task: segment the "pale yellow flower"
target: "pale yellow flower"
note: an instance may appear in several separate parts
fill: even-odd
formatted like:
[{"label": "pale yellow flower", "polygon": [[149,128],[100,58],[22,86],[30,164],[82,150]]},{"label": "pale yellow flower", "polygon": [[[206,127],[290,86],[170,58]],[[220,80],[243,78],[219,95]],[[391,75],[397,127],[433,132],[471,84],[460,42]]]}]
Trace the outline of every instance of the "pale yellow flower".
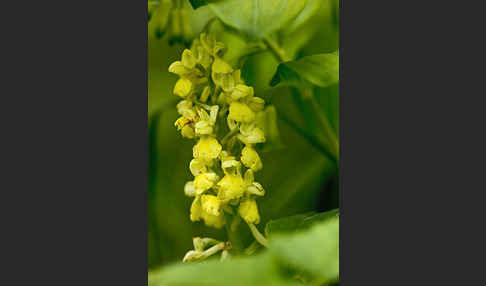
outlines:
[{"label": "pale yellow flower", "polygon": [[241,154],[241,161],[246,167],[251,169],[254,173],[262,169],[262,163],[260,158],[257,152],[250,146],[245,146],[242,151]]},{"label": "pale yellow flower", "polygon": [[199,141],[193,148],[193,154],[194,158],[201,158],[202,160],[209,161],[213,159],[217,158],[222,150],[222,146],[221,146],[216,138],[209,136],[202,136]]},{"label": "pale yellow flower", "polygon": [[203,210],[203,211],[207,213],[215,216],[219,216],[220,214],[221,206],[221,202],[216,196],[212,195],[202,195],[201,198],[201,202]]},{"label": "pale yellow flower", "polygon": [[215,184],[219,179],[219,178],[215,173],[209,172],[207,173],[203,173],[195,177],[194,184],[195,191],[197,195],[199,195],[213,187]]},{"label": "pale yellow flower", "polygon": [[239,175],[230,174],[226,174],[217,184],[219,188],[218,197],[221,201],[226,202],[230,200],[238,198],[242,196],[244,192],[244,183],[243,178]]},{"label": "pale yellow flower", "polygon": [[251,198],[247,198],[243,200],[242,200],[239,206],[238,210],[238,214],[248,223],[258,224],[260,221],[260,217],[258,212],[258,208],[255,200]]},{"label": "pale yellow flower", "polygon": [[229,118],[238,122],[242,122],[247,123],[252,122],[255,118],[255,114],[249,107],[249,106],[243,103],[239,102],[232,102],[230,105],[228,118]]},{"label": "pale yellow flower", "polygon": [[191,94],[193,88],[193,84],[190,79],[184,78],[180,78],[176,83],[174,88],[173,91],[174,94],[180,96],[181,98],[185,98]]}]

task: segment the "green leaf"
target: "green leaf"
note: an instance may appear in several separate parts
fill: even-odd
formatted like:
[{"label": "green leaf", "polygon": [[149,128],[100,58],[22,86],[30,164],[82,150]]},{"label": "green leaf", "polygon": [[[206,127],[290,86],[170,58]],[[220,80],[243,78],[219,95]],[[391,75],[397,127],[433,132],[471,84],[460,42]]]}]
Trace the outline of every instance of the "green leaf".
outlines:
[{"label": "green leaf", "polygon": [[208,4],[220,1],[223,1],[221,0],[189,0],[190,3],[194,10],[202,6],[208,5]]},{"label": "green leaf", "polygon": [[302,271],[304,277],[310,277],[316,286],[336,281],[339,279],[339,217],[333,215],[333,217],[319,224],[305,232],[301,232],[291,235],[281,235],[274,238],[270,239],[270,251],[279,259],[292,268]]},{"label": "green leaf", "polygon": [[322,87],[326,87],[335,84],[339,82],[339,52],[337,51],[332,53],[318,54],[301,58],[299,60],[281,63],[278,67],[276,72],[270,83],[271,87],[281,83],[282,85],[295,86],[305,86],[314,85]]},{"label": "green leaf", "polygon": [[302,10],[308,0],[274,0],[270,1],[266,0],[228,0],[226,1],[210,4],[210,6],[218,17],[226,24],[241,31],[252,38],[260,39],[281,28],[298,15]]},{"label": "green leaf", "polygon": [[230,284],[234,286],[261,285],[299,285],[297,282],[280,276],[277,266],[273,260],[269,252],[263,254],[247,257],[236,258],[223,262],[218,261],[214,259],[197,263],[178,264],[164,268],[158,271],[149,272],[148,286],[183,285],[220,286],[225,286]]},{"label": "green leaf", "polygon": [[296,279],[303,280],[308,285],[320,285],[338,280],[339,270],[339,219],[336,215],[317,224],[307,231],[271,237],[269,249],[259,254],[248,257],[235,257],[223,262],[218,261],[218,256],[199,263],[177,264],[149,272],[148,277],[148,286],[179,285],[208,285],[221,286],[230,284],[234,286],[259,285],[300,285]]},{"label": "green leaf", "polygon": [[293,232],[299,230],[304,230],[309,228],[315,224],[329,220],[335,218],[339,216],[339,212],[338,208],[333,210],[317,214],[313,212],[304,214],[300,214],[283,218],[278,219],[269,221],[266,226],[265,231],[266,236],[272,236],[277,234]]}]

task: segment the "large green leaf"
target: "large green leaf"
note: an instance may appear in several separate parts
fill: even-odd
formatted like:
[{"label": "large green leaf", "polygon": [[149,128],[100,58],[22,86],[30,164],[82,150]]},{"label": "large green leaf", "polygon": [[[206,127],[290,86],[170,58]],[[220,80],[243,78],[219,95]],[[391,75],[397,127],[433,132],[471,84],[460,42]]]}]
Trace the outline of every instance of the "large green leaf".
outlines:
[{"label": "large green leaf", "polygon": [[253,38],[260,39],[281,28],[286,24],[297,16],[302,10],[308,0],[274,0],[270,1],[266,0],[226,0],[226,1],[215,3],[209,5],[220,19],[226,24],[240,31]]},{"label": "large green leaf", "polygon": [[339,266],[339,219],[336,215],[332,218],[317,224],[309,230],[292,234],[280,235],[271,238],[269,249],[260,254],[248,257],[237,257],[223,262],[217,261],[217,257],[199,263],[177,264],[149,272],[148,285],[153,286],[178,285],[232,285],[236,286],[257,285],[300,285],[295,278],[302,280],[310,285],[321,285],[338,280]]},{"label": "large green leaf", "polygon": [[339,212],[338,208],[333,210],[321,213],[314,213],[302,214],[291,216],[269,221],[266,226],[265,230],[266,236],[271,236],[283,233],[293,232],[297,230],[303,230],[309,228],[315,224],[329,220],[333,219],[339,216]]},{"label": "large green leaf", "polygon": [[326,87],[335,84],[339,82],[339,53],[337,52],[320,54],[304,57],[295,61],[286,62],[279,64],[277,71],[269,84],[272,86],[279,84],[293,86],[305,86],[314,85],[322,87]]},{"label": "large green leaf", "polygon": [[232,259],[223,263],[214,259],[198,263],[178,264],[166,268],[159,271],[149,273],[148,286],[163,286],[176,285],[181,286],[188,285],[213,286],[225,286],[229,285],[236,286],[261,285],[299,285],[297,282],[280,276],[279,269],[270,253],[265,253],[249,257],[245,257]]},{"label": "large green leaf", "polygon": [[305,232],[302,232],[291,235],[282,235],[270,240],[270,251],[282,261],[284,261],[290,268],[300,270],[308,278],[305,280],[312,280],[314,285],[321,285],[339,280],[339,217],[335,216]]}]

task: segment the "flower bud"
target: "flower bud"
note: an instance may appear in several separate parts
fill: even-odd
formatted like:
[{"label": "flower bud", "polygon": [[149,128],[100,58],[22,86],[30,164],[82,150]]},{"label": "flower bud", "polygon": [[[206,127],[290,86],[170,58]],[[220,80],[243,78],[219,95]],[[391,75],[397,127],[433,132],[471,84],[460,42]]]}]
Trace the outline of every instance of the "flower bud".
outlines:
[{"label": "flower bud", "polygon": [[174,86],[173,92],[174,94],[179,96],[183,98],[187,97],[191,92],[193,88],[193,84],[189,79],[185,78],[180,78],[176,83],[175,88]]},{"label": "flower bud", "polygon": [[191,139],[195,138],[195,132],[192,126],[191,125],[187,125],[183,127],[181,131],[181,135],[186,138]]},{"label": "flower bud", "polygon": [[193,240],[194,249],[197,251],[203,251],[209,246],[215,245],[221,243],[221,242],[215,239],[207,237],[203,238],[198,237],[194,237]]},{"label": "flower bud", "polygon": [[246,167],[251,169],[254,173],[262,169],[262,163],[260,158],[258,154],[253,148],[249,146],[245,146],[242,151],[241,156],[241,161]]},{"label": "flower bud", "polygon": [[182,54],[181,61],[185,68],[189,69],[193,69],[195,67],[196,63],[196,59],[193,54],[191,50],[187,49],[185,49]]},{"label": "flower bud", "polygon": [[232,102],[229,108],[229,113],[228,118],[239,122],[243,122],[247,123],[253,121],[255,118],[255,114],[246,104],[238,102]]},{"label": "flower bud", "polygon": [[187,252],[183,259],[183,263],[187,262],[201,260],[199,259],[205,258],[205,254],[201,251],[199,251],[191,250]]},{"label": "flower bud", "polygon": [[243,200],[240,204],[238,209],[238,213],[247,223],[258,224],[260,221],[260,217],[258,212],[258,208],[255,200],[253,199],[248,198]]},{"label": "flower bud", "polygon": [[193,181],[189,181],[185,184],[184,189],[184,191],[185,195],[191,197],[195,196],[195,192],[194,183]]}]

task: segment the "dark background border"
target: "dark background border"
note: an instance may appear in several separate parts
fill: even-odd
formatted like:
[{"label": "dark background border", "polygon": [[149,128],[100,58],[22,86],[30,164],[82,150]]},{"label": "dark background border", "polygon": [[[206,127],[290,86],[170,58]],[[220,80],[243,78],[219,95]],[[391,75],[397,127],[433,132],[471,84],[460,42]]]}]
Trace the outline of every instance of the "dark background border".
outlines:
[{"label": "dark background border", "polygon": [[[91,1],[65,2],[13,1],[14,7],[0,7],[3,33],[2,46],[2,124],[3,202],[2,257],[7,262],[1,279],[11,279],[22,286],[27,279],[51,285],[146,285],[147,277],[147,8],[145,1]],[[478,232],[484,223],[480,215],[485,201],[472,196],[485,191],[481,173],[484,168],[471,165],[468,159],[484,164],[484,146],[478,135],[484,134],[483,104],[472,104],[468,95],[483,96],[483,88],[470,85],[483,82],[463,64],[481,62],[462,44],[472,25],[459,29],[459,24],[470,23],[457,17],[469,17],[470,7],[441,2],[441,6],[384,1],[356,1],[344,7],[341,0],[341,52],[341,160],[339,185],[341,190],[340,283],[344,285],[438,285],[469,285],[483,263],[471,263],[468,254],[480,259],[485,237]]]}]

